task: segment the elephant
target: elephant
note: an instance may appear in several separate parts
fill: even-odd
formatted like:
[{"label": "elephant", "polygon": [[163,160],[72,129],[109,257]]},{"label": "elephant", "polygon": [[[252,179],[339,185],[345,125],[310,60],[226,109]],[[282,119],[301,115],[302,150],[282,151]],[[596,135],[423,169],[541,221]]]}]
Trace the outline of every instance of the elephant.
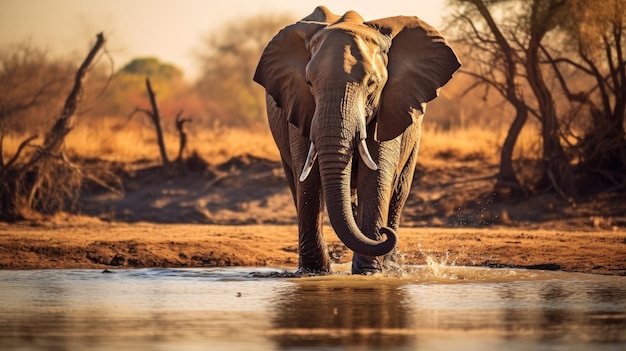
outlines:
[{"label": "elephant", "polygon": [[423,115],[427,103],[437,97],[441,87],[449,81],[461,64],[453,50],[437,30],[416,17],[396,16],[366,22],[356,11],[348,11],[342,16],[336,15],[320,5],[310,15],[278,32],[263,50],[253,80],[265,88],[267,113],[270,130],[279,151],[285,175],[296,207],[298,226],[298,272],[326,273],[331,271],[329,254],[322,231],[325,208],[332,227],[339,238],[353,252],[352,274],[366,274],[382,272],[386,260],[396,252],[397,234],[402,210],[409,194],[417,159]]}]

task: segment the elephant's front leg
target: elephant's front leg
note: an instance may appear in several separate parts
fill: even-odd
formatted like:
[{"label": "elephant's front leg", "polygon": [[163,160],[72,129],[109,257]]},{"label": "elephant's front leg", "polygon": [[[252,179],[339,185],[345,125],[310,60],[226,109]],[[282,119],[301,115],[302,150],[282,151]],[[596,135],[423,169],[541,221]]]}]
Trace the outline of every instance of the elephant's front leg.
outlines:
[{"label": "elephant's front leg", "polygon": [[[408,160],[402,169],[396,180],[394,188],[389,205],[388,226],[397,232],[399,228],[402,211],[410,193],[411,186],[414,175],[418,153],[419,139],[413,148],[413,150]],[[388,268],[393,267],[399,268],[400,264],[398,258],[399,254],[399,250],[397,247],[385,256],[384,255],[383,265]]]},{"label": "elephant's front leg", "polygon": [[[373,171],[366,167],[361,159],[359,163],[357,173],[357,222],[361,230],[365,233],[374,233],[372,239],[380,240],[380,228],[388,226],[389,206],[393,189],[394,180],[397,174],[399,161],[400,138],[384,142],[368,141],[368,146],[378,165],[378,171]],[[352,268],[352,274],[365,274],[381,272],[383,268],[383,257],[372,257],[355,254],[353,255]]]},{"label": "elephant's front leg", "polygon": [[[368,141],[368,146],[375,156],[379,169],[375,171],[368,170],[361,161],[359,164],[357,181],[358,183],[358,222],[363,231],[367,233],[379,233],[381,227],[389,227],[397,232],[399,225],[401,213],[409,194],[417,158],[421,131],[422,116],[416,112],[413,116],[414,122],[403,135],[393,140],[382,142]],[[397,248],[384,257],[368,257],[355,254],[353,258],[352,271],[356,274],[381,272],[388,262],[394,262]]]},{"label": "elephant's front leg", "polygon": [[[392,193],[389,205],[389,210],[387,226],[388,226],[397,232],[399,228],[402,211],[410,193],[413,178],[417,162],[419,147],[421,136],[421,126],[423,114],[414,113],[413,117],[414,121],[413,125],[407,129],[402,137],[401,150],[399,159],[400,159],[398,175],[395,179]],[[398,256],[399,248],[395,248],[392,252],[384,256],[384,267],[399,267]]]},{"label": "elephant's front leg", "polygon": [[318,166],[316,164],[309,175],[303,183],[299,181],[301,171],[303,167],[310,143],[297,132],[290,133],[292,158],[294,166],[295,190],[296,188],[295,198],[298,221],[298,241],[299,263],[299,271],[316,273],[325,272],[330,272],[330,260],[327,247],[324,241],[322,229],[323,225],[323,201],[321,187],[321,183]]},{"label": "elephant's front leg", "polygon": [[[319,177],[315,174],[311,174],[305,182],[299,183],[297,193],[298,238],[299,260],[299,270],[307,272],[330,272],[330,260],[326,244],[324,240],[322,231],[323,221],[323,206],[319,182]],[[312,173],[318,171],[313,168]]]}]

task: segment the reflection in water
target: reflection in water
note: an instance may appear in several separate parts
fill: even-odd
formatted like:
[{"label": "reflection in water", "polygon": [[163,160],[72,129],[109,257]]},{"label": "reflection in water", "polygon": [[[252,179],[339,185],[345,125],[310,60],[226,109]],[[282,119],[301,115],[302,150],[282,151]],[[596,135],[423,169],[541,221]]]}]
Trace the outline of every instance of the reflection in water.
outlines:
[{"label": "reflection in water", "polygon": [[380,348],[394,348],[405,345],[411,340],[405,332],[410,326],[409,317],[411,313],[407,301],[407,297],[403,290],[399,288],[398,282],[390,284],[389,279],[377,281],[376,278],[369,279],[361,277],[336,277],[309,278],[297,281],[293,288],[281,292],[275,307],[275,315],[272,319],[273,330],[271,334],[281,348],[291,349],[301,347],[331,347],[342,346]]},{"label": "reflection in water", "polygon": [[[257,332],[270,326],[267,319],[268,304],[278,289],[290,284],[283,280],[257,280],[249,278],[249,270],[234,269],[190,270],[168,270],[150,269],[118,271],[114,274],[103,274],[95,270],[0,271],[0,350],[109,350],[116,349],[129,350],[166,349],[257,350],[259,345],[267,344],[267,337]],[[246,338],[235,338],[242,330],[249,334]]]},{"label": "reflection in water", "polygon": [[245,350],[357,349],[362,350],[526,350],[530,349],[623,350],[626,344],[626,277],[610,277],[552,272],[482,269],[459,267],[438,267],[435,276],[429,267],[411,267],[401,278],[369,277],[338,275],[292,279],[285,278],[276,270],[249,269],[245,268],[176,270],[170,269],[120,270],[113,275],[91,270],[0,271],[0,350]]},{"label": "reflection in water", "polygon": [[[471,283],[453,284],[412,284],[405,286],[414,305],[414,326],[416,330],[443,330],[482,333],[485,341],[494,336],[510,342],[523,343],[533,342],[539,345],[563,344],[570,345],[593,344],[607,346],[624,346],[626,339],[626,286],[624,278],[616,277],[603,282],[601,277],[588,276],[589,280],[581,281],[577,279],[559,280],[554,279],[482,284]],[[609,290],[613,298],[604,300],[595,294]],[[603,288],[597,289],[600,284]]]}]

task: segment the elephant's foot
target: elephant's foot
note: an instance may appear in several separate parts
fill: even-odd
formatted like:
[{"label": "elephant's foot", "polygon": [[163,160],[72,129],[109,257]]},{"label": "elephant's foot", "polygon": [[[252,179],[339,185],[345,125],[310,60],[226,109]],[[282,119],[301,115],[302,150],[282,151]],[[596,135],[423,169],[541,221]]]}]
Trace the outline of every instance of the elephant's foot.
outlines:
[{"label": "elephant's foot", "polygon": [[[315,236],[316,237],[300,235],[299,246],[298,271],[307,272],[322,272],[329,273],[331,269],[331,263],[327,247],[320,233]],[[304,236],[309,240],[302,240]]]},{"label": "elephant's foot", "polygon": [[299,257],[299,267],[297,272],[301,273],[318,275],[323,274],[327,274],[331,272],[330,263],[330,257],[326,254],[321,254],[321,257],[313,258]]},{"label": "elephant's foot", "polygon": [[381,273],[385,272],[385,274],[394,274],[398,272],[403,272],[402,264],[398,261],[399,252],[396,248],[388,254],[382,257],[370,257],[354,254],[352,264],[352,274],[360,274],[367,275]]},{"label": "elephant's foot", "polygon": [[313,270],[301,267],[295,272],[296,275],[300,277],[305,276],[303,277],[310,276],[320,276],[327,275],[331,273],[330,270]]},{"label": "elephant's foot", "polygon": [[370,257],[354,254],[352,262],[352,274],[370,275],[380,273],[383,271],[383,266],[382,257]]}]

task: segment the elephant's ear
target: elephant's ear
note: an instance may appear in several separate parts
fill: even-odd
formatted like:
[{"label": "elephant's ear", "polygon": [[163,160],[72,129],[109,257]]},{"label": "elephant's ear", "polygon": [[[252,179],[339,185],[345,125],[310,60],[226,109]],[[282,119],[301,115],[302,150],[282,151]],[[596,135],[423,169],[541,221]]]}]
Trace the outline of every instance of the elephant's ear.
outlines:
[{"label": "elephant's ear", "polygon": [[311,14],[301,20],[301,22],[310,21],[319,22],[329,24],[336,22],[340,17],[329,10],[324,6],[317,6]]},{"label": "elephant's ear", "polygon": [[305,68],[310,59],[310,52],[307,46],[308,40],[319,31],[338,18],[324,7],[317,7],[313,13],[302,20],[281,30],[267,45],[261,57],[254,76],[254,81],[263,86],[268,94],[272,96],[278,107],[284,111],[290,123],[298,127],[304,136],[308,137],[311,122],[315,109],[315,102],[306,81]]},{"label": "elephant's ear", "polygon": [[461,65],[453,50],[439,32],[432,27],[416,17],[398,16],[371,21],[365,23],[376,29],[384,35],[391,37],[392,42],[388,55],[388,80],[382,92],[381,103],[377,119],[376,140],[383,141],[393,139],[402,133],[413,121],[411,115],[411,109],[416,109],[424,113],[422,105],[437,97],[439,88],[446,84],[452,78],[453,74]]}]

